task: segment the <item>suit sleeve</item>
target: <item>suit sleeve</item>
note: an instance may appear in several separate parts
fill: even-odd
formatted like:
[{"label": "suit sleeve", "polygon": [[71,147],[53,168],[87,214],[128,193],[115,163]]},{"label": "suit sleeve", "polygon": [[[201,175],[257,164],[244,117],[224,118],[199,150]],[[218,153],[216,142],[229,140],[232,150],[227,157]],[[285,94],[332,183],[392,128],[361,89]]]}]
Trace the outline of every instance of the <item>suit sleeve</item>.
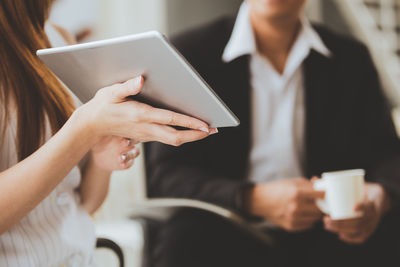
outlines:
[{"label": "suit sleeve", "polygon": [[365,113],[362,130],[360,134],[360,138],[364,139],[362,149],[366,155],[370,155],[368,158],[367,166],[371,166],[367,171],[370,180],[382,184],[392,197],[394,206],[398,208],[400,204],[400,143],[391,116],[390,109],[382,91],[378,75],[368,51],[365,47],[362,51],[361,65],[364,69],[361,79],[362,83],[361,87],[363,91],[362,95],[365,105],[363,111]]},{"label": "suit sleeve", "polygon": [[246,215],[243,206],[242,195],[246,187],[253,185],[242,179],[235,179],[218,174],[216,171],[209,168],[209,164],[210,160],[214,160],[210,154],[213,150],[207,139],[203,141],[184,145],[177,148],[158,143],[152,143],[146,144],[145,150],[147,171],[147,188],[149,197],[157,197],[188,198],[208,202],[229,209],[242,215]]}]

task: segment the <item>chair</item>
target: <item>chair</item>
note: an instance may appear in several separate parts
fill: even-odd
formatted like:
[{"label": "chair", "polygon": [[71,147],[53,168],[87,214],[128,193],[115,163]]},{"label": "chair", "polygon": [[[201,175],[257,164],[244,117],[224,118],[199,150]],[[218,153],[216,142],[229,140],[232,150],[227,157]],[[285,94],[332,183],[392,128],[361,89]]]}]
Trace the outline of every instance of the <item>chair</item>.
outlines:
[{"label": "chair", "polygon": [[104,248],[112,250],[116,255],[118,259],[120,267],[124,267],[125,263],[124,262],[124,257],[122,249],[120,248],[118,244],[111,240],[106,238],[97,238],[96,245],[96,247],[97,249]]}]

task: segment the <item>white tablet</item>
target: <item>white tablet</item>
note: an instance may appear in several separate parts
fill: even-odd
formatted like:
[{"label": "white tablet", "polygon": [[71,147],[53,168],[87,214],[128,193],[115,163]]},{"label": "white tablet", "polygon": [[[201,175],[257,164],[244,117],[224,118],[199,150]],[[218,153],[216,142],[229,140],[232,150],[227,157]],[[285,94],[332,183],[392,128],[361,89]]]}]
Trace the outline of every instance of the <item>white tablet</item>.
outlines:
[{"label": "white tablet", "polygon": [[91,99],[98,89],[142,75],[145,77],[145,85],[138,98],[139,100],[161,108],[165,108],[198,118],[206,122],[212,127],[231,127],[239,125],[239,120],[176,49],[172,46],[164,36],[158,32],[153,31],[140,34],[70,46],[38,50],[37,54],[41,59],[69,88],[83,103]]}]

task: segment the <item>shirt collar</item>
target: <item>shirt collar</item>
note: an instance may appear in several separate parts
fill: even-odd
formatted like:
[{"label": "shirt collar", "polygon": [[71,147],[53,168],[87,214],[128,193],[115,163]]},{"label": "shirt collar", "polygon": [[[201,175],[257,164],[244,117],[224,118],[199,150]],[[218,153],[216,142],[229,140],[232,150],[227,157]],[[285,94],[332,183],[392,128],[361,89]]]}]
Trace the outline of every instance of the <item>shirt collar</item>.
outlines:
[{"label": "shirt collar", "polygon": [[[255,37],[250,20],[249,13],[250,9],[248,3],[243,2],[240,8],[230,39],[224,50],[222,58],[224,62],[229,62],[241,56],[248,55],[253,55],[257,53],[257,49]],[[300,23],[302,28],[297,39],[306,40],[309,50],[313,49],[319,53],[327,57],[331,57],[331,52],[325,45],[317,33],[313,28],[308,20],[303,16]]]}]

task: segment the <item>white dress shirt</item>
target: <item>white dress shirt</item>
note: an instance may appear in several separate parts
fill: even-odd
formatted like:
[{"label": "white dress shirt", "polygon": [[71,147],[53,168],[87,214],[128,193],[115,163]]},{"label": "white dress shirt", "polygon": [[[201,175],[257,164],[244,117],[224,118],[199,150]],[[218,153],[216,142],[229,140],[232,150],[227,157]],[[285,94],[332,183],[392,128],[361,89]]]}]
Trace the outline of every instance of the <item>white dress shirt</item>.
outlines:
[{"label": "white dress shirt", "polygon": [[[84,267],[93,265],[93,255],[95,244],[94,226],[90,217],[80,204],[79,194],[77,192],[81,179],[80,169],[76,166],[53,191],[41,203],[14,226],[0,236],[0,267],[44,267],[48,266],[55,267]],[[0,173],[18,163],[16,138],[17,128],[16,107],[11,105],[9,121],[1,124],[7,126],[0,142]],[[51,42],[54,46],[66,44],[53,27],[46,27]],[[46,127],[46,141],[51,137],[51,131],[47,120]],[[0,119],[4,119],[2,111],[0,109]]]},{"label": "white dress shirt", "polygon": [[330,52],[305,18],[301,19],[301,28],[288,57],[283,73],[281,74],[273,67],[269,60],[258,52],[254,34],[249,15],[249,5],[245,1],[241,7],[231,36],[223,54],[223,62],[229,62],[241,56],[250,55],[251,110],[252,126],[251,147],[248,179],[256,183],[264,182],[303,176],[302,164],[303,166],[305,116],[303,63],[312,49],[325,56],[330,57]]}]

